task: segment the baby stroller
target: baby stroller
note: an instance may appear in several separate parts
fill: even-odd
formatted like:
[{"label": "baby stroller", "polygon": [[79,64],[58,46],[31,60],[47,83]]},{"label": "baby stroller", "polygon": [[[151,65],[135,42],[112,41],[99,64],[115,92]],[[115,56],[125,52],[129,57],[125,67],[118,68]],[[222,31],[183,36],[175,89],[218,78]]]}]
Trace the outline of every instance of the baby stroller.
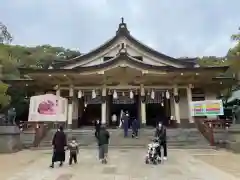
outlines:
[{"label": "baby stroller", "polygon": [[148,144],[148,148],[147,153],[145,158],[145,162],[146,164],[150,164],[151,163],[156,165],[160,163],[161,161],[161,157],[159,155],[160,147],[160,143],[158,139],[154,139],[151,143]]}]

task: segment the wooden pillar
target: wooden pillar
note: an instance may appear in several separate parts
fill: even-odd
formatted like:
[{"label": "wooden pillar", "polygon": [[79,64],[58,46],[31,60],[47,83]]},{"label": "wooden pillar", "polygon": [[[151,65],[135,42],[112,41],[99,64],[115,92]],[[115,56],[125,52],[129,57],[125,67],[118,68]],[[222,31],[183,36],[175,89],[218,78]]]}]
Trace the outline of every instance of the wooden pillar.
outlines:
[{"label": "wooden pillar", "polygon": [[[176,102],[175,97],[174,99],[174,106],[175,114],[175,118],[178,124],[182,123],[181,122],[180,117],[180,111],[179,102]],[[178,92],[178,88],[176,85],[173,89],[173,92],[174,96],[178,96],[179,95]]]},{"label": "wooden pillar", "polygon": [[73,102],[74,90],[73,86],[70,86],[69,88],[69,92],[68,107],[68,112],[67,125],[68,129],[72,129],[72,125],[73,111]]},{"label": "wooden pillar", "polygon": [[141,105],[140,103],[141,113],[141,123],[144,127],[146,124],[146,104],[144,100],[142,99],[145,99],[145,91],[143,85],[140,86],[140,92],[141,90],[140,94],[141,96],[140,101]]},{"label": "wooden pillar", "polygon": [[191,109],[192,95],[192,87],[193,86],[189,85],[186,90],[187,91],[187,95],[188,109],[188,113],[189,123],[194,123],[194,119],[191,114]]},{"label": "wooden pillar", "polygon": [[102,90],[102,95],[104,100],[102,101],[101,108],[101,124],[106,124],[106,117],[107,119],[106,114],[106,107],[107,109],[106,100],[106,89],[105,86]]}]

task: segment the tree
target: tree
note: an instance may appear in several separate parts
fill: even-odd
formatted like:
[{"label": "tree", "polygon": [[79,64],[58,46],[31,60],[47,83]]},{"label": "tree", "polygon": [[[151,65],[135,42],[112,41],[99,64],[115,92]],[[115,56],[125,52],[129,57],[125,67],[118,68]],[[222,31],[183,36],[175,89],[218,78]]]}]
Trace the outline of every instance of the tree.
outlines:
[{"label": "tree", "polygon": [[219,66],[224,66],[229,65],[229,63],[225,57],[208,56],[207,56],[203,56],[205,57],[199,58],[198,63],[200,66],[204,67]]},{"label": "tree", "polygon": [[6,93],[8,88],[8,85],[4,83],[0,82],[0,107],[3,107],[9,104],[10,100],[10,95],[9,97]]},{"label": "tree", "polygon": [[[232,40],[234,41],[238,41],[239,43],[240,39],[240,32],[236,33],[238,34],[233,34],[231,37]],[[240,26],[238,30],[240,31]]]},{"label": "tree", "polygon": [[1,22],[0,23],[0,44],[7,43],[11,43],[13,39],[12,35],[10,34],[6,26]]}]

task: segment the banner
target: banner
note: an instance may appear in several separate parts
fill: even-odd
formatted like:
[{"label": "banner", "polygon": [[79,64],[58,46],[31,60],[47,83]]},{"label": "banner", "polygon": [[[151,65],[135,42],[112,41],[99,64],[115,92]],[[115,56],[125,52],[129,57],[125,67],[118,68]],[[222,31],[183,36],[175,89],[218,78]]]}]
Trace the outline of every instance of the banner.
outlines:
[{"label": "banner", "polygon": [[32,96],[30,99],[29,114],[28,121],[33,122],[47,122],[45,121],[52,122],[56,122],[58,121],[63,122],[67,120],[67,99],[51,94],[44,94],[46,95]]},{"label": "banner", "polygon": [[211,116],[224,115],[223,106],[222,100],[206,100],[204,101],[193,101],[190,103],[191,111],[191,116]]}]

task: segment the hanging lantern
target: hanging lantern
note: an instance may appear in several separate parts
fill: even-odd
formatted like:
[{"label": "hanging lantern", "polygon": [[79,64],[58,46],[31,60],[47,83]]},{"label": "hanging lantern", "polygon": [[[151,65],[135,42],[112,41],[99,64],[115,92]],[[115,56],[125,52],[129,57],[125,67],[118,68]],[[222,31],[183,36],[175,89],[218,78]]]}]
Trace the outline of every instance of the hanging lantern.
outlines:
[{"label": "hanging lantern", "polygon": [[164,107],[164,103],[162,102],[161,101],[161,106]]},{"label": "hanging lantern", "polygon": [[114,90],[113,94],[113,98],[115,99],[119,98],[118,97],[116,90]]},{"label": "hanging lantern", "polygon": [[81,90],[79,90],[78,93],[78,97],[79,99],[82,98],[83,94]]},{"label": "hanging lantern", "polygon": [[155,93],[152,89],[151,94],[151,98],[154,99],[155,97]]},{"label": "hanging lantern", "polygon": [[84,107],[86,108],[87,107],[87,103],[84,103]]},{"label": "hanging lantern", "polygon": [[134,95],[132,89],[130,92],[130,99],[133,99]]},{"label": "hanging lantern", "polygon": [[166,98],[169,99],[170,99],[170,95],[168,89],[166,92]]},{"label": "hanging lantern", "polygon": [[94,90],[92,90],[92,99],[95,99],[96,97],[96,91]]}]

